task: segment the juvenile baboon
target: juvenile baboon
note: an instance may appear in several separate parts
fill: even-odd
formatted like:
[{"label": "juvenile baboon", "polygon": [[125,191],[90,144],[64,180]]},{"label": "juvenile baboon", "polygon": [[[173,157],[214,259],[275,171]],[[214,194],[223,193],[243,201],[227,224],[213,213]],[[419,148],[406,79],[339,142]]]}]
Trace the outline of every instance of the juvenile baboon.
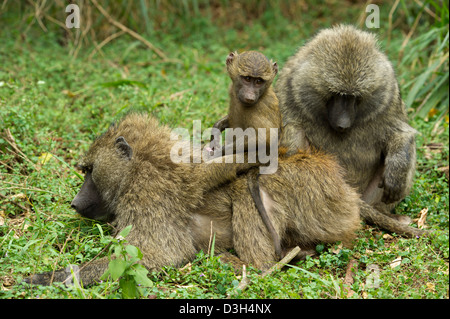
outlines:
[{"label": "juvenile baboon", "polygon": [[[207,251],[212,231],[215,235],[215,251],[222,252],[233,247],[243,262],[262,268],[277,260],[272,240],[255,207],[248,189],[247,180],[249,174],[258,174],[258,167],[251,168],[248,164],[173,163],[170,158],[170,149],[175,142],[170,140],[170,129],[159,125],[154,118],[144,115],[130,114],[117,124],[112,126],[94,142],[80,164],[85,173],[85,182],[72,203],[72,207],[83,216],[111,222],[118,231],[129,225],[134,225],[127,239],[129,243],[140,248],[144,256],[141,263],[150,270],[157,270],[164,266],[179,266],[194,259],[196,253],[201,250]],[[351,242],[359,225],[359,198],[355,191],[344,183],[340,167],[325,155],[300,153],[283,160],[276,174],[260,176],[259,181],[264,204],[272,218],[284,249],[298,245],[305,250],[313,249],[317,243],[341,241],[347,243]],[[98,280],[107,268],[108,260],[104,258],[80,266],[79,278],[85,286]],[[26,281],[38,284],[49,284],[52,272],[30,276]],[[70,274],[63,269],[54,273],[54,281],[63,281]]]},{"label": "juvenile baboon", "polygon": [[[229,88],[229,106],[228,115],[215,123],[213,127],[222,132],[225,128],[241,129],[246,132],[247,139],[244,135],[236,137],[236,141],[231,141],[224,146],[218,154],[222,155],[248,151],[251,144],[255,151],[258,149],[258,129],[265,129],[265,146],[270,148],[271,137],[269,128],[275,128],[279,131],[281,127],[281,116],[278,105],[278,100],[272,88],[272,83],[278,71],[277,63],[269,60],[265,55],[256,51],[245,51],[240,54],[231,51],[226,60],[227,71],[232,83]],[[255,203],[259,206],[258,210],[274,241],[276,251],[279,257],[282,253],[279,238],[265,209],[260,203],[257,181],[250,179],[249,184],[250,190],[256,198]],[[220,132],[211,135],[211,149],[220,149]],[[278,144],[278,139],[271,142]]]},{"label": "juvenile baboon", "polygon": [[[222,150],[221,155],[232,154],[225,149],[230,148],[235,152],[237,150],[248,151],[248,145],[257,145],[258,128],[262,129],[266,129],[266,145],[270,144],[270,137],[269,128],[281,129],[281,115],[278,106],[278,100],[272,88],[272,83],[278,71],[278,67],[276,62],[271,61],[261,53],[256,51],[246,51],[239,54],[235,52],[230,53],[226,60],[227,71],[232,81],[229,90],[229,98],[230,98],[228,115],[223,118],[214,124],[214,128],[218,129],[221,133],[225,128],[239,128],[244,131],[250,128],[255,132],[254,136],[247,135],[249,139],[241,138],[237,138],[235,143],[226,144]],[[212,140],[211,146],[214,150],[220,148],[220,134],[212,134],[211,138]],[[275,144],[279,141],[273,141]]]},{"label": "juvenile baboon", "polygon": [[[280,74],[276,87],[276,92],[279,99],[283,122],[283,129],[280,144],[287,147],[290,153],[294,153],[299,149],[305,149],[310,145],[327,153],[335,155],[340,164],[346,169],[346,181],[358,190],[365,202],[360,213],[366,221],[403,235],[411,236],[420,235],[423,231],[404,225],[409,222],[409,218],[388,213],[410,192],[415,168],[416,151],[415,146],[415,130],[409,126],[405,107],[400,95],[399,87],[391,64],[385,55],[379,50],[375,36],[350,26],[339,26],[323,30],[288,60]],[[388,218],[378,212],[383,213],[394,218]]]}]

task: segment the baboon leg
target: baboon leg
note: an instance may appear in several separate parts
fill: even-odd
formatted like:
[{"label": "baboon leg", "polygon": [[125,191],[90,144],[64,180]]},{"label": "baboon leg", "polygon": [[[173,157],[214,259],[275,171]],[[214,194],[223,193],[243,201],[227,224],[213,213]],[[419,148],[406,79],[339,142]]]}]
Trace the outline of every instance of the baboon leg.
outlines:
[{"label": "baboon leg", "polygon": [[233,239],[233,245],[236,252],[240,259],[246,263],[251,265],[259,269],[267,269],[279,260],[276,253],[273,241],[262,219],[258,217],[259,213],[257,212],[253,202],[253,198],[247,194],[243,194],[233,201],[233,215],[232,219]]},{"label": "baboon leg", "polygon": [[224,263],[228,264],[233,267],[234,271],[238,274],[241,274],[242,272],[243,266],[246,265],[241,259],[227,251],[227,252],[220,253],[218,256],[219,256],[221,262]]},{"label": "baboon leg", "polygon": [[368,185],[366,189],[362,195],[362,199],[368,204],[372,206],[377,210],[389,217],[396,220],[400,223],[405,225],[409,225],[411,223],[411,219],[407,216],[403,215],[396,215],[389,212],[395,207],[395,203],[393,204],[386,204],[381,201],[383,194],[383,188],[378,187],[383,177],[385,167],[384,165],[380,165],[374,176]]},{"label": "baboon leg", "polygon": [[383,214],[373,207],[362,201],[360,213],[363,220],[369,224],[378,226],[383,229],[388,231],[393,232],[399,235],[411,238],[425,236],[430,233],[429,231],[417,229],[402,223],[393,218],[390,217]]}]

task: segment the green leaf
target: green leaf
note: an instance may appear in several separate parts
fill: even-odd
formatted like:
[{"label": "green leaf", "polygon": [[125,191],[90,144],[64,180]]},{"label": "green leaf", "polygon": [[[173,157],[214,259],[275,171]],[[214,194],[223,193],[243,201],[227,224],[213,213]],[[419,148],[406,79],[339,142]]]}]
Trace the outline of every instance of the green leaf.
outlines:
[{"label": "green leaf", "polygon": [[125,299],[131,299],[138,298],[139,294],[135,281],[128,278],[122,278],[119,283],[120,286],[122,290],[122,297]]},{"label": "green leaf", "polygon": [[109,82],[100,83],[95,86],[102,87],[117,87],[125,85],[131,85],[135,86],[146,87],[146,84],[142,82],[133,80],[121,79],[123,80],[120,80]]},{"label": "green leaf", "polygon": [[136,247],[132,245],[127,245],[125,248],[126,252],[132,257],[138,259],[136,260],[141,260],[143,256],[142,252]]},{"label": "green leaf", "polygon": [[214,256],[215,242],[215,233],[214,233],[211,246],[210,257],[213,257]]},{"label": "green leaf", "polygon": [[132,225],[129,225],[123,229],[119,234],[118,238],[125,238],[130,232],[132,228]]},{"label": "green leaf", "polygon": [[111,260],[109,263],[109,273],[110,273],[113,280],[117,280],[125,271],[127,267],[127,262],[119,258],[118,258]]},{"label": "green leaf", "polygon": [[138,284],[144,287],[151,287],[153,286],[153,282],[147,277],[148,271],[143,265],[137,264],[135,265],[133,265],[134,275],[133,275],[136,282]]}]

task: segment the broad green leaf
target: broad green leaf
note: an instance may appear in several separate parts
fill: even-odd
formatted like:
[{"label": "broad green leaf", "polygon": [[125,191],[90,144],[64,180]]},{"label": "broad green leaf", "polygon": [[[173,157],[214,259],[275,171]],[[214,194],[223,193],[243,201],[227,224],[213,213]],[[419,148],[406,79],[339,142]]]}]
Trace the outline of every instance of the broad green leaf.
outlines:
[{"label": "broad green leaf", "polygon": [[139,295],[135,281],[128,278],[122,278],[119,283],[120,286],[122,290],[122,297],[125,299],[132,299],[137,298],[140,296]]},{"label": "broad green leaf", "polygon": [[119,258],[117,258],[112,260],[111,260],[109,264],[109,271],[113,280],[117,280],[124,272],[125,271],[127,266],[127,262]]}]

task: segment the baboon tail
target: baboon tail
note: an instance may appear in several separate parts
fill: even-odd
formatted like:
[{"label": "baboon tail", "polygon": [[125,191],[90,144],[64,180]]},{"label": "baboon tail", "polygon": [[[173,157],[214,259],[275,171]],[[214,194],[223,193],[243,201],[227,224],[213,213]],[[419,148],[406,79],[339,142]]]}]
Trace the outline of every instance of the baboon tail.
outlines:
[{"label": "baboon tail", "polygon": [[255,175],[249,173],[248,180],[248,187],[251,195],[254,201],[256,207],[264,223],[272,237],[275,247],[275,251],[277,255],[281,260],[282,257],[282,252],[280,240],[279,236],[274,227],[269,217],[262,200],[260,191],[259,182],[259,174]]}]

